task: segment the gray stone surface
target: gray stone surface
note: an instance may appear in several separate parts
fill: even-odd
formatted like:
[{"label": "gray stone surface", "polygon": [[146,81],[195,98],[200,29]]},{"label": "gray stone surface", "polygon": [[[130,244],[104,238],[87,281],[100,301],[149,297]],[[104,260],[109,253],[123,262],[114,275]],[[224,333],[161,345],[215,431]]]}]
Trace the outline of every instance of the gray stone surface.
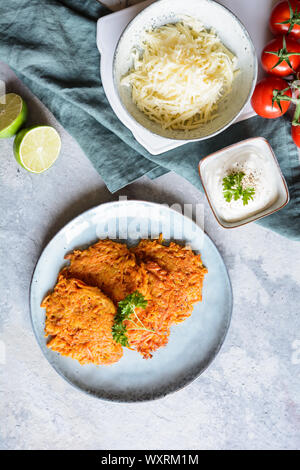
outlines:
[{"label": "gray stone surface", "polygon": [[[253,224],[235,230],[225,230],[218,226],[209,209],[203,195],[187,182],[175,174],[169,174],[152,181],[145,177],[112,196],[75,141],[66,133],[45,108],[15,77],[7,67],[0,63],[0,78],[7,82],[9,90],[19,92],[28,101],[32,123],[50,123],[57,128],[62,138],[62,153],[53,168],[41,175],[31,175],[18,166],[13,157],[11,140],[0,141],[0,199],[1,203],[0,242],[1,259],[0,270],[1,283],[0,288],[0,449],[272,449],[295,449],[300,447],[300,379],[300,318],[299,314],[300,294],[300,254],[299,245]],[[221,352],[207,371],[187,388],[163,399],[152,403],[123,405],[102,402],[76,391],[57,375],[44,358],[36,342],[31,328],[28,304],[28,293],[32,271],[45,244],[64,224],[83,211],[102,202],[117,199],[119,195],[159,202],[205,204],[205,229],[218,247],[228,267],[233,286],[234,308],[231,328]]]}]

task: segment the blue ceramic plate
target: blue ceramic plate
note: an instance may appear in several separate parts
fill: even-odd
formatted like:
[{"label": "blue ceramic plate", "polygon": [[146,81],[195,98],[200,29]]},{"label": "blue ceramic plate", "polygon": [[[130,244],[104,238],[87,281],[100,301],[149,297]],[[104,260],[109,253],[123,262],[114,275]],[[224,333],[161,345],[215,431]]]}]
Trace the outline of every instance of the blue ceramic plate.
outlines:
[{"label": "blue ceramic plate", "polygon": [[[217,354],[223,342],[230,323],[232,307],[232,291],[227,271],[221,256],[213,243],[193,221],[177,212],[161,205],[140,201],[120,201],[101,205],[84,213],[66,225],[51,241],[46,247],[37,264],[33,275],[30,294],[30,300],[32,323],[37,340],[45,356],[55,370],[71,384],[85,392],[102,399],[123,402],[133,402],[157,399],[184,387],[203,372]],[[152,359],[146,360],[135,352],[125,349],[123,358],[117,363],[110,366],[79,365],[77,361],[62,356],[47,348],[44,333],[45,310],[40,307],[42,299],[55,285],[58,273],[66,263],[63,256],[76,248],[84,248],[101,238],[107,237],[132,245],[137,244],[140,238],[156,238],[162,232],[166,241],[173,240],[182,244],[188,244],[196,251],[201,252],[203,263],[208,269],[203,288],[203,301],[195,305],[193,315],[181,324],[172,327],[168,345],[155,352]]]}]

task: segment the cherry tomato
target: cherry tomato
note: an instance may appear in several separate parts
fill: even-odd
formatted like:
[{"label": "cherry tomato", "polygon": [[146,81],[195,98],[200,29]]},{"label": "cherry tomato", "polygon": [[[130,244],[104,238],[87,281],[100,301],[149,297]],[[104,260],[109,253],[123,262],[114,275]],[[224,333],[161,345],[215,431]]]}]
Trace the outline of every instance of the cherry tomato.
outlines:
[{"label": "cherry tomato", "polygon": [[282,1],[273,8],[269,22],[270,29],[274,35],[279,35],[288,34],[288,37],[294,39],[300,39],[300,0],[290,0],[288,1]]},{"label": "cherry tomato", "polygon": [[286,38],[283,35],[282,37],[274,39],[267,44],[263,50],[261,57],[262,65],[265,71],[273,75],[285,77],[295,72],[300,66],[300,44],[296,41],[292,39]]},{"label": "cherry tomato", "polygon": [[290,101],[284,101],[279,99],[281,109],[276,101],[272,102],[274,95],[274,90],[284,90],[283,95],[287,96],[292,97],[292,93],[290,89],[287,89],[288,85],[286,81],[280,78],[271,76],[261,80],[256,86],[251,100],[251,104],[255,112],[262,117],[267,118],[275,118],[279,117],[285,113],[288,109],[290,105]]},{"label": "cherry tomato", "polygon": [[300,125],[292,125],[292,137],[294,142],[297,147],[300,147]]}]

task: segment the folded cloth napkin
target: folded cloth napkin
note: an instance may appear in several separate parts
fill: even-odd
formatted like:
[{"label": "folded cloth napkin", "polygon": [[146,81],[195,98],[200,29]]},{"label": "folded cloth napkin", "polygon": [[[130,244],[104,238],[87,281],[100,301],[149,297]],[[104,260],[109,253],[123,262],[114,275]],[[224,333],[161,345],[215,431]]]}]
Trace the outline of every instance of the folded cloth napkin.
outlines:
[{"label": "folded cloth napkin", "polygon": [[157,156],[153,156],[137,143],[130,132],[116,117],[107,100],[102,87],[99,72],[99,55],[96,45],[96,20],[109,11],[95,0],[12,0],[0,3],[0,59],[8,64],[28,87],[39,97],[71,135],[75,137],[84,151],[107,185],[110,191],[114,192],[146,174],[153,178],[171,169],[185,178],[198,188],[202,189],[198,174],[198,162],[204,156],[234,142],[253,136],[262,136],[268,139],[274,149],[289,187],[291,200],[287,206],[278,212],[259,221],[259,223],[290,238],[300,240],[300,171],[297,150],[292,141],[290,133],[290,123],[284,118],[277,120],[266,120],[256,117],[236,124],[217,136],[202,142],[195,142]]}]

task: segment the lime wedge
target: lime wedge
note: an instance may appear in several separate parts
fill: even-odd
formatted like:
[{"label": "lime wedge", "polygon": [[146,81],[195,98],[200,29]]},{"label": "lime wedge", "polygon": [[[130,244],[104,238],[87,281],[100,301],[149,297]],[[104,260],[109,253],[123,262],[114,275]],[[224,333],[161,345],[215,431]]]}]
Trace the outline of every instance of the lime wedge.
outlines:
[{"label": "lime wedge", "polygon": [[26,104],[22,98],[18,94],[10,93],[0,97],[0,138],[9,138],[15,135],[23,124],[25,123],[27,115],[27,108]]},{"label": "lime wedge", "polygon": [[31,172],[36,173],[41,173],[50,168],[57,158],[59,154],[61,146],[61,140],[59,135],[55,129],[49,126],[35,126],[20,131],[15,138],[14,145],[14,154],[17,161],[22,167]]}]

